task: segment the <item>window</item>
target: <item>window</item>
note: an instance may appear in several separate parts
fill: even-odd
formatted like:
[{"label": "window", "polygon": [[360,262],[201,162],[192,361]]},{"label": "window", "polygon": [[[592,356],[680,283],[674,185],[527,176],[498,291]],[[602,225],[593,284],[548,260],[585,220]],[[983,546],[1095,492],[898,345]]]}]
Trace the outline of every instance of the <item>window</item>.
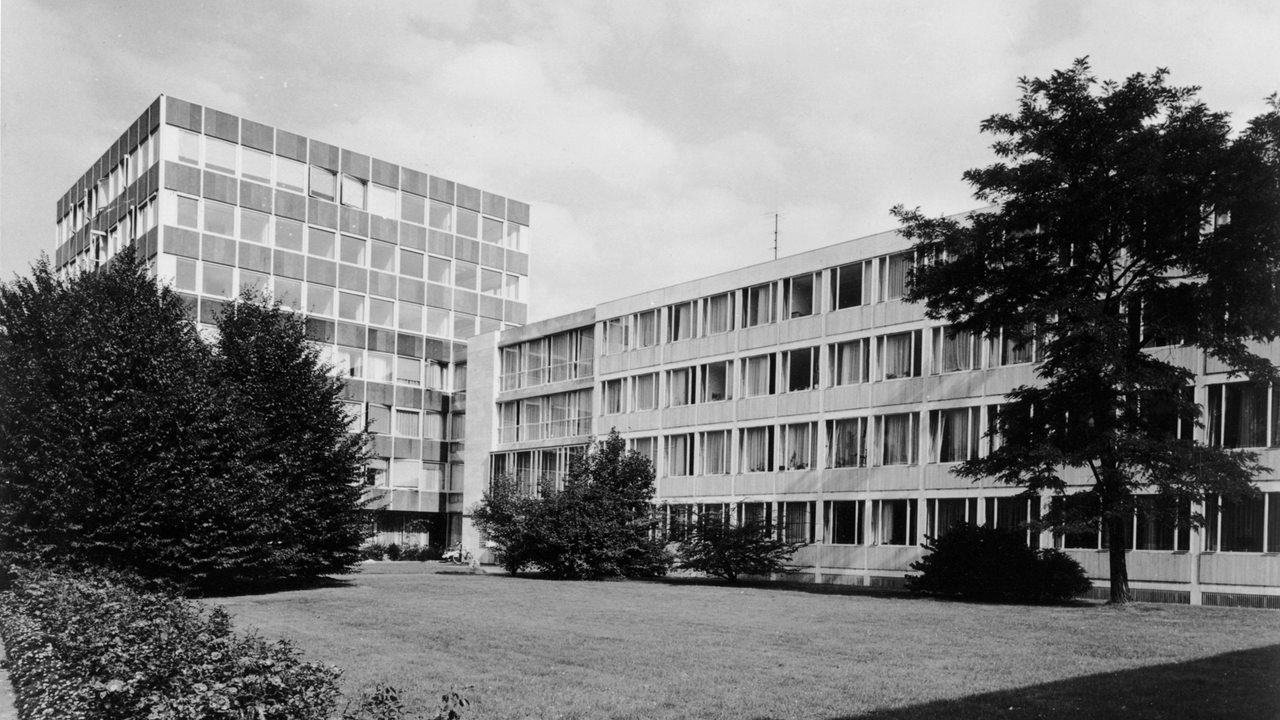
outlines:
[{"label": "window", "polygon": [[247,147],[241,147],[242,173],[244,178],[264,184],[271,184],[271,170],[272,164],[270,155]]},{"label": "window", "polygon": [[797,318],[813,315],[816,311],[815,303],[817,282],[815,274],[809,273],[789,278],[783,280],[784,304],[784,318]]},{"label": "window", "polygon": [[658,386],[656,373],[649,373],[633,377],[633,406],[635,411],[650,411],[656,409],[658,405]]},{"label": "window", "polygon": [[731,379],[731,360],[703,365],[700,369],[699,402],[717,402],[732,398]]},{"label": "window", "polygon": [[870,339],[857,339],[836,344],[831,346],[832,385],[836,386],[853,384],[865,382],[869,379]]},{"label": "window", "polygon": [[703,329],[705,335],[723,334],[733,329],[733,296],[731,292],[705,298],[705,318]]},{"label": "window", "polygon": [[656,448],[657,442],[655,437],[639,437],[629,439],[627,442],[629,449],[644,456],[652,463],[656,462]]},{"label": "window", "polygon": [[452,283],[452,261],[448,259],[435,256],[428,256],[428,280],[435,283],[448,284]]},{"label": "window", "polygon": [[410,277],[419,278],[424,277],[425,257],[420,253],[403,248],[399,250],[400,266],[400,273]]},{"label": "window", "polygon": [[1096,515],[1098,501],[1095,495],[1087,493],[1078,493],[1070,495],[1051,497],[1051,505],[1066,525],[1065,532],[1060,531],[1055,533],[1055,542],[1059,547],[1067,549],[1086,549],[1097,550],[1100,546]]},{"label": "window", "polygon": [[744,359],[744,396],[749,397],[772,395],[775,391],[774,368],[775,358],[774,354],[769,354]]},{"label": "window", "polygon": [[203,227],[205,231],[231,237],[235,235],[235,210],[232,206],[217,202],[205,201],[204,206],[204,220]]},{"label": "window", "polygon": [[361,350],[338,347],[335,368],[340,375],[356,378],[364,378],[364,363],[363,358],[364,354]]},{"label": "window", "polygon": [[503,224],[501,220],[488,217],[482,217],[482,240],[492,244],[500,244],[503,236]]},{"label": "window", "polygon": [[545,338],[525,343],[524,355],[525,359],[524,366],[525,370],[523,387],[539,385],[545,383],[545,371],[548,360],[547,355],[547,342]]},{"label": "window", "polygon": [[245,240],[261,244],[269,244],[270,240],[269,227],[269,215],[240,208],[240,237]]},{"label": "window", "polygon": [[702,474],[709,475],[727,474],[730,469],[729,453],[730,449],[730,430],[702,432],[700,438],[702,453]]},{"label": "window", "polygon": [[1006,328],[1001,330],[996,336],[989,338],[990,351],[989,365],[994,367],[1033,362],[1037,357],[1037,348],[1033,333],[1029,332],[1017,333]]},{"label": "window", "polygon": [[479,217],[475,212],[461,208],[455,208],[455,232],[460,235],[472,238],[476,238],[479,232]]},{"label": "window", "polygon": [[394,361],[393,356],[381,353],[367,352],[366,379],[376,382],[391,383],[394,379]]},{"label": "window", "polygon": [[210,169],[233,175],[237,174],[237,145],[212,137],[205,137],[205,166]]},{"label": "window", "polygon": [[920,341],[920,330],[883,336],[879,339],[880,355],[880,379],[887,380],[919,376],[921,368]]},{"label": "window", "polygon": [[399,312],[397,326],[399,330],[415,333],[422,333],[422,328],[423,306],[411,303],[402,301],[399,306]]},{"label": "window", "polygon": [[931,538],[939,538],[944,536],[953,528],[963,522],[977,523],[978,498],[949,498],[945,499],[928,499],[927,504],[927,515],[924,533]]},{"label": "window", "polygon": [[689,302],[668,306],[668,335],[669,341],[673,342],[690,339],[694,336],[694,304]]},{"label": "window", "polygon": [[250,271],[243,268],[239,270],[239,294],[248,291],[265,294],[269,292],[269,277],[264,274]]},{"label": "window", "polygon": [[362,266],[365,265],[366,246],[367,244],[364,239],[343,235],[341,239],[340,247],[341,251],[340,259],[344,262]]},{"label": "window", "polygon": [[813,513],[814,502],[786,502],[780,503],[779,511],[782,521],[780,525],[780,539],[786,542],[811,542],[813,538],[811,534],[810,519]]},{"label": "window", "polygon": [[674,407],[692,404],[694,397],[694,389],[693,385],[694,371],[691,367],[668,371],[668,407]]},{"label": "window", "polygon": [[309,170],[310,185],[310,196],[333,202],[336,197],[336,174],[328,169],[310,165]]},{"label": "window", "polygon": [[979,408],[975,407],[935,410],[930,413],[933,448],[932,456],[940,463],[960,462],[976,458],[978,453],[979,425]]},{"label": "window", "polygon": [[796,392],[814,389],[818,386],[819,378],[818,362],[819,354],[817,348],[800,348],[783,352],[784,372],[787,378],[787,392]]},{"label": "window", "polygon": [[749,502],[738,504],[738,512],[740,524],[747,525],[757,525],[772,529],[772,507],[770,503]]},{"label": "window", "polygon": [[396,383],[412,386],[421,386],[422,374],[421,361],[415,358],[398,357],[395,362],[396,370]]},{"label": "window", "polygon": [[370,256],[372,268],[388,272],[395,272],[396,246],[392,244],[374,240],[371,244],[371,249]]},{"label": "window", "polygon": [[912,253],[908,251],[887,256],[880,261],[883,269],[881,276],[880,301],[899,299],[905,294],[908,272],[912,264]]},{"label": "window", "polygon": [[1136,500],[1134,543],[1132,549],[1139,550],[1188,551],[1190,542],[1190,501],[1178,502],[1168,498],[1156,495],[1137,495]]},{"label": "window", "polygon": [[879,447],[880,451],[879,464],[886,466],[916,464],[917,430],[915,413],[904,413],[878,417],[877,427],[879,431]]},{"label": "window", "polygon": [[862,509],[863,503],[859,501],[827,501],[824,510],[824,542],[828,544],[853,545],[862,544]]},{"label": "window", "polygon": [[834,468],[847,467],[865,467],[867,463],[866,440],[867,418],[857,417],[827,421],[829,445],[828,467]]},{"label": "window", "polygon": [[772,282],[746,289],[746,315],[744,319],[744,327],[753,327],[774,322],[773,286]]},{"label": "window", "polygon": [[376,184],[369,184],[367,187],[368,209],[371,214],[393,219],[397,217],[397,194],[395,190]]},{"label": "window", "polygon": [[195,292],[198,290],[197,283],[197,271],[198,265],[196,261],[180,257],[175,258],[175,284],[177,289]]},{"label": "window", "polygon": [[938,374],[980,368],[980,345],[972,332],[947,328],[933,328],[933,373]]},{"label": "window", "polygon": [[688,476],[693,474],[692,434],[680,434],[667,436],[666,441],[667,475],[672,476]]},{"label": "window", "polygon": [[178,142],[177,145],[177,159],[181,162],[196,165],[200,165],[200,154],[201,136],[184,130],[176,130]]},{"label": "window", "polygon": [[[335,235],[331,232],[312,227],[307,232],[307,252],[312,255],[330,259],[334,258],[336,240]],[[286,221],[277,218],[277,239],[280,234],[280,230]]]},{"label": "window", "polygon": [[639,313],[634,316],[635,320],[636,334],[635,339],[637,348],[653,347],[658,341],[658,314],[657,309]]},{"label": "window", "polygon": [[1206,498],[1206,527],[1205,538],[1206,550],[1229,552],[1264,552],[1280,552],[1280,493],[1264,493],[1253,497],[1234,499],[1229,499],[1211,495]]},{"label": "window", "polygon": [[448,232],[452,232],[453,228],[453,206],[435,201],[431,201],[429,209],[429,224],[433,228]]},{"label": "window", "polygon": [[604,338],[604,345],[603,352],[608,355],[620,353],[628,349],[628,336],[626,318],[613,318],[605,321],[602,325],[602,330]]},{"label": "window", "polygon": [[305,194],[307,190],[307,165],[284,157],[275,156],[276,185],[282,189],[301,194]]},{"label": "window", "polygon": [[366,412],[369,424],[370,431],[376,433],[386,435],[391,434],[391,413],[390,408],[382,405],[368,404]]},{"label": "window", "polygon": [[785,460],[785,470],[804,470],[813,468],[817,452],[817,426],[815,422],[786,425],[782,427],[782,456]]},{"label": "window", "polygon": [[339,318],[359,322],[363,322],[364,316],[364,296],[345,293],[339,293],[339,301],[338,310]]},{"label": "window", "polygon": [[420,438],[420,413],[416,411],[396,409],[395,412],[395,435],[403,437]]},{"label": "window", "polygon": [[605,380],[602,386],[602,403],[603,413],[608,414],[616,414],[621,413],[625,410],[623,400],[624,386],[623,379]]},{"label": "window", "polygon": [[879,500],[873,501],[874,530],[877,543],[883,545],[914,545],[915,527],[915,520],[912,501],[904,499],[898,500]]},{"label": "window", "polygon": [[1038,497],[991,497],[985,499],[986,511],[985,524],[1000,530],[1017,531],[1024,533],[1024,539],[1030,547],[1039,547],[1039,534],[1028,529],[1029,523],[1040,519],[1040,501]]},{"label": "window", "polygon": [[369,314],[368,323],[388,327],[394,326],[394,302],[377,298],[370,298],[368,302]]},{"label": "window", "polygon": [[760,427],[746,428],[742,430],[742,437],[741,472],[769,472],[773,466],[773,435],[771,426]]},{"label": "window", "polygon": [[220,297],[229,297],[233,296],[232,268],[207,262],[203,266],[203,292],[208,295],[212,295]]},{"label": "window", "polygon": [[177,196],[176,217],[176,222],[177,226],[195,229],[199,227],[198,223],[199,201],[195,199],[183,196]]},{"label": "window", "polygon": [[866,262],[857,262],[832,269],[832,307],[837,310],[863,305],[869,302],[866,292],[870,289],[869,274],[872,263]]},{"label": "window", "polygon": [[1215,447],[1234,448],[1267,447],[1269,437],[1272,447],[1280,444],[1280,406],[1266,384],[1258,382],[1237,382],[1207,386],[1207,420],[1210,445]]}]

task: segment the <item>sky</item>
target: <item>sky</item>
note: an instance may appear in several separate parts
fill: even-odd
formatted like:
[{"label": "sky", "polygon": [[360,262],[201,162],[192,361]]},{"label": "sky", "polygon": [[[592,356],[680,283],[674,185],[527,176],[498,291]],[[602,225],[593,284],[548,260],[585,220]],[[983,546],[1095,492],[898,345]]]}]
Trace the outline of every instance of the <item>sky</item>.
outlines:
[{"label": "sky", "polygon": [[895,228],[889,209],[900,203],[938,216],[978,207],[961,173],[993,161],[980,120],[1016,108],[1019,77],[1043,77],[1087,54],[1099,78],[1119,79],[1165,66],[1174,85],[1198,85],[1209,108],[1231,113],[1238,127],[1265,109],[1265,98],[1280,87],[1280,4],[1273,0],[1024,2],[780,2],[776,0],[597,1],[213,2],[157,1],[41,2],[6,0],[0,6],[0,278],[27,273],[41,252],[52,253],[55,201],[157,95],[165,93],[531,203],[531,319],[547,318],[625,296],[772,259],[775,212],[782,256]]}]

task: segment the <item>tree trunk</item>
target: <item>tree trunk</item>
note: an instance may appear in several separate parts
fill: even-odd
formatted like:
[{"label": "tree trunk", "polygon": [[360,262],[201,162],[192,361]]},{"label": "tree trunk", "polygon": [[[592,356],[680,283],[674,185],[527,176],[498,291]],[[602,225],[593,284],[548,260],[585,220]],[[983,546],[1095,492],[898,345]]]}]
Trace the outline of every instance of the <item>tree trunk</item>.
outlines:
[{"label": "tree trunk", "polygon": [[1109,604],[1127,604],[1133,600],[1129,585],[1127,570],[1126,524],[1128,520],[1122,515],[1113,515],[1106,518],[1109,540],[1109,565],[1110,589]]}]

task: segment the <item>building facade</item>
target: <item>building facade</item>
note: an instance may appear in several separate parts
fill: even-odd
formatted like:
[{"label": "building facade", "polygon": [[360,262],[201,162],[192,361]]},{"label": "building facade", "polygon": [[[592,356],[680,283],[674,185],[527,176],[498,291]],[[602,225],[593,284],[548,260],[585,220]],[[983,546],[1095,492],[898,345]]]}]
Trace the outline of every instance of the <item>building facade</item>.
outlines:
[{"label": "building facade", "polygon": [[307,315],[308,331],[328,362],[346,378],[344,399],[357,424],[367,422],[375,434],[368,490],[382,508],[378,532],[384,542],[445,544],[460,538],[468,338],[525,323],[527,317],[529,206],[516,200],[173,97],[160,96],[57,202],[55,266],[64,271],[89,269],[106,262],[124,247],[134,245],[158,279],[171,285],[187,302],[195,319],[207,330],[221,308],[245,289],[256,289]]},{"label": "building facade", "polygon": [[[985,430],[1010,389],[1034,382],[1036,345],[953,332],[901,298],[912,255],[909,242],[892,231],[598,305],[585,311],[473,338],[469,344],[468,436],[464,498],[474,504],[494,476],[508,473],[529,491],[564,478],[569,457],[612,429],[654,462],[659,509],[675,532],[703,519],[764,520],[785,538],[811,542],[794,556],[807,580],[868,586],[897,586],[923,551],[920,544],[961,519],[1012,529],[1040,516],[1054,499],[1019,497],[1019,490],[990,481],[972,483],[951,473],[956,463],[989,451]],[[1258,479],[1262,495],[1235,505],[1214,500],[1194,509],[1208,519],[1204,529],[1190,529],[1138,510],[1126,538],[1131,584],[1140,600],[1280,606],[1280,476],[1274,472]],[[1196,372],[1194,393],[1206,410],[1204,429],[1181,428],[1214,445],[1256,449],[1268,467],[1280,468],[1280,395],[1266,385],[1240,380],[1193,348],[1173,346],[1152,349]],[[1027,532],[1029,545],[1061,548],[1082,563],[1101,591],[1105,588],[1110,538],[1094,533],[1061,536]],[[468,523],[463,543],[478,548],[480,538]],[[1280,360],[1280,344],[1262,349],[1274,361]],[[1083,471],[1071,478],[1082,487],[1090,482]]]}]

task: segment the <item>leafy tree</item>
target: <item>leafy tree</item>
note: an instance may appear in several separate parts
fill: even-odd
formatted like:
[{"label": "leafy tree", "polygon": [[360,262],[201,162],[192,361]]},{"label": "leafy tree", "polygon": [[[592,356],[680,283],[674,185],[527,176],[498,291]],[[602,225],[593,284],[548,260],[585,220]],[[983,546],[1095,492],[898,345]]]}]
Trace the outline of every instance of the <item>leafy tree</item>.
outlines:
[{"label": "leafy tree", "polygon": [[679,545],[677,567],[701,572],[733,582],[741,575],[767,575],[786,571],[794,553],[808,543],[786,541],[777,537],[766,524],[758,522],[750,522],[740,525],[711,523],[694,528],[691,537]]},{"label": "leafy tree", "polygon": [[907,588],[916,593],[959,597],[972,600],[1002,602],[1051,603],[1065,602],[1084,594],[1092,587],[1084,570],[1072,557],[1053,549],[1036,550],[1027,546],[1023,532],[960,523],[939,538],[930,538],[924,548],[931,552],[910,566],[920,575],[907,576]]},{"label": "leafy tree", "polygon": [[661,542],[655,535],[656,522],[650,504],[654,493],[652,464],[641,454],[625,450],[625,444],[615,431],[604,441],[594,444],[590,451],[573,459],[563,489],[543,488],[543,498],[522,497],[509,479],[498,479],[473,511],[473,521],[497,546],[497,555],[504,568],[513,573],[533,565],[554,578],[571,579],[664,575],[671,562]]},{"label": "leafy tree", "polygon": [[1017,113],[990,116],[980,127],[999,138],[992,147],[1000,162],[964,173],[979,200],[997,205],[963,219],[931,219],[900,206],[894,210],[921,259],[911,274],[908,300],[924,303],[928,317],[947,320],[959,331],[1003,335],[1008,343],[1039,342],[1044,360],[1035,368],[1039,383],[1011,391],[994,427],[1001,445],[987,456],[961,464],[958,473],[971,478],[992,477],[1035,493],[1067,494],[1066,469],[1086,469],[1093,483],[1072,502],[1056,502],[1041,524],[1058,531],[1105,528],[1110,538],[1111,602],[1130,600],[1123,536],[1135,509],[1135,493],[1152,488],[1175,506],[1216,493],[1231,497],[1255,492],[1250,479],[1262,470],[1255,454],[1205,446],[1173,431],[1196,421],[1201,411],[1188,392],[1194,373],[1150,347],[1176,341],[1197,347],[1257,381],[1273,380],[1276,367],[1250,350],[1250,341],[1270,341],[1280,332],[1280,104],[1256,119],[1234,140],[1227,115],[1210,111],[1196,96],[1197,88],[1168,87],[1164,70],[1099,84],[1084,59],[1046,79],[1023,79]]},{"label": "leafy tree", "polygon": [[303,334],[302,321],[278,309],[237,302],[220,320],[219,340],[209,344],[200,337],[180,297],[151,280],[131,249],[97,272],[58,277],[43,259],[31,275],[0,287],[0,549],[31,561],[61,560],[130,567],[147,576],[173,578],[200,586],[341,571],[358,562],[360,493],[353,485],[363,451],[363,436],[348,436],[336,380],[325,375]]}]

